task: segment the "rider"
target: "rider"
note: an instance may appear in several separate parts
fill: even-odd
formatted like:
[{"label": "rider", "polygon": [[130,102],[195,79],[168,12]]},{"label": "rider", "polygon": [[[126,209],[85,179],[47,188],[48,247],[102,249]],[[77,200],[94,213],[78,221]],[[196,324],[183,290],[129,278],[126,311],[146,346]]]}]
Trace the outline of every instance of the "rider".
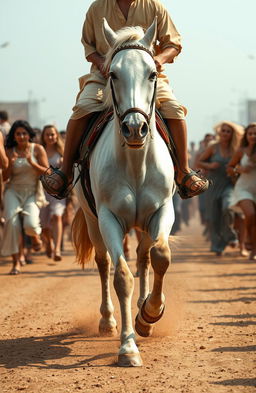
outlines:
[{"label": "rider", "polygon": [[200,194],[208,188],[209,182],[190,169],[188,163],[186,122],[185,121],[186,109],[179,104],[172,92],[167,77],[162,73],[164,63],[172,63],[181,50],[180,36],[175,27],[165,7],[157,0],[96,0],[91,5],[86,15],[82,33],[82,41],[87,61],[92,63],[90,74],[83,76],[80,80],[80,91],[70,119],[67,126],[65,149],[61,170],[54,170],[50,173],[44,175],[41,180],[47,192],[58,198],[65,197],[73,179],[73,167],[82,137],[85,132],[92,113],[103,110],[103,95],[107,80],[107,76],[104,67],[104,58],[109,48],[102,31],[102,20],[104,16],[114,32],[128,26],[141,26],[146,30],[157,15],[157,37],[158,43],[155,47],[155,54],[154,59],[159,73],[157,87],[156,106],[166,120],[175,146],[177,160],[175,170],[175,178],[181,197],[185,198]]}]

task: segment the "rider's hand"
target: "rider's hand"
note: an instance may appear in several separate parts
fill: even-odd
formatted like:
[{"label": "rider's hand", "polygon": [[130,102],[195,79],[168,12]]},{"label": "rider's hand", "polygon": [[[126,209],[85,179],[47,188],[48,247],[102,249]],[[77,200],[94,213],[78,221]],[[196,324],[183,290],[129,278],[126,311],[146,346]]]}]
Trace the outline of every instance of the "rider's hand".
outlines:
[{"label": "rider's hand", "polygon": [[163,71],[164,69],[163,65],[161,61],[160,56],[155,56],[154,59],[157,70],[159,72]]}]

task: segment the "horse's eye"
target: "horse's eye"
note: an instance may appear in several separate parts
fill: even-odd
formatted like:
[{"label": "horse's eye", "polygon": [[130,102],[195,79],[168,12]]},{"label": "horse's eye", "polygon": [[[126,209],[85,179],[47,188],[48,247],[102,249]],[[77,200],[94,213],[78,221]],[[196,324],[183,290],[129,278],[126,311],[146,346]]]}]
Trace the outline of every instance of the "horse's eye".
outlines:
[{"label": "horse's eye", "polygon": [[157,76],[157,72],[155,71],[151,72],[151,73],[149,77],[149,80],[153,81],[154,80],[155,80]]},{"label": "horse's eye", "polygon": [[113,80],[117,79],[117,77],[115,73],[114,72],[110,72],[109,75],[109,77]]}]

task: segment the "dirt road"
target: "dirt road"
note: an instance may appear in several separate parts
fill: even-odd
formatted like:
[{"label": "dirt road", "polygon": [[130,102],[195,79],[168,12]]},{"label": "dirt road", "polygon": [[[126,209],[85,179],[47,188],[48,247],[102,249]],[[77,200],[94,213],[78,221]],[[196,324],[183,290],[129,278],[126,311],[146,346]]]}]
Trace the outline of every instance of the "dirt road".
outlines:
[{"label": "dirt road", "polygon": [[[155,330],[154,336],[149,339],[137,338],[144,364],[142,368],[118,368],[115,363],[119,342],[118,338],[101,338],[97,336],[100,296],[100,282],[95,266],[91,265],[84,272],[75,263],[71,247],[67,250],[63,262],[55,263],[41,255],[37,256],[34,264],[25,266],[20,276],[9,276],[10,260],[2,259],[0,266],[0,293],[1,309],[0,332],[0,392],[61,393],[75,392],[124,393],[201,393],[256,392],[256,264],[240,258],[236,251],[230,250],[229,255],[218,259],[208,252],[208,244],[202,239],[200,227],[194,221],[188,228],[184,228],[179,237],[172,245],[173,263],[168,272],[165,283],[165,292],[167,300],[166,313]],[[112,290],[118,323],[120,319],[116,296]],[[133,311],[135,317],[138,279],[136,283]],[[129,263],[134,273],[135,262],[133,258]]]}]

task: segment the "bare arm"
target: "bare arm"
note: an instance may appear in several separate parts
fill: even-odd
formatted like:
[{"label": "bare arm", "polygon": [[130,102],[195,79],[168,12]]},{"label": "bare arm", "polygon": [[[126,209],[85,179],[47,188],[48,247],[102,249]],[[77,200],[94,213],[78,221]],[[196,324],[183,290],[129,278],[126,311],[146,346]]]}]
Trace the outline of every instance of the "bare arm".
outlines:
[{"label": "bare arm", "polygon": [[35,145],[35,156],[37,160],[37,162],[33,161],[31,156],[30,153],[27,157],[27,160],[31,166],[35,169],[38,174],[39,175],[43,174],[49,166],[47,155],[45,150],[42,145],[36,144]]},{"label": "bare arm", "polygon": [[2,134],[0,131],[0,168],[4,170],[7,169],[9,161],[4,148],[4,139]]},{"label": "bare arm", "polygon": [[249,173],[255,166],[256,165],[252,163],[248,163],[247,165],[241,165],[240,162],[243,156],[243,152],[244,153],[242,149],[239,149],[233,156],[227,166],[227,172],[229,176],[232,176],[236,174]]},{"label": "bare arm", "polygon": [[216,162],[206,162],[214,153],[214,145],[210,145],[204,152],[202,152],[198,159],[198,167],[207,170],[213,170],[219,167],[220,164]]},{"label": "bare arm", "polygon": [[157,67],[157,71],[159,72],[162,71],[162,66],[167,63],[172,63],[174,59],[178,54],[179,53],[177,49],[173,47],[167,47],[159,54],[154,57],[155,62]]},{"label": "bare arm", "polygon": [[12,149],[8,149],[6,152],[8,160],[8,164],[6,168],[3,171],[3,180],[6,181],[11,177],[11,176],[13,165],[18,156]]},{"label": "bare arm", "polygon": [[87,61],[93,63],[99,70],[105,79],[107,77],[107,73],[105,69],[104,68],[104,64],[105,58],[97,53],[98,52],[95,52],[86,57]]},{"label": "bare arm", "polygon": [[232,176],[236,174],[237,172],[236,166],[239,164],[243,155],[243,153],[241,149],[236,152],[235,153],[232,157],[227,166],[227,174],[230,176]]}]

